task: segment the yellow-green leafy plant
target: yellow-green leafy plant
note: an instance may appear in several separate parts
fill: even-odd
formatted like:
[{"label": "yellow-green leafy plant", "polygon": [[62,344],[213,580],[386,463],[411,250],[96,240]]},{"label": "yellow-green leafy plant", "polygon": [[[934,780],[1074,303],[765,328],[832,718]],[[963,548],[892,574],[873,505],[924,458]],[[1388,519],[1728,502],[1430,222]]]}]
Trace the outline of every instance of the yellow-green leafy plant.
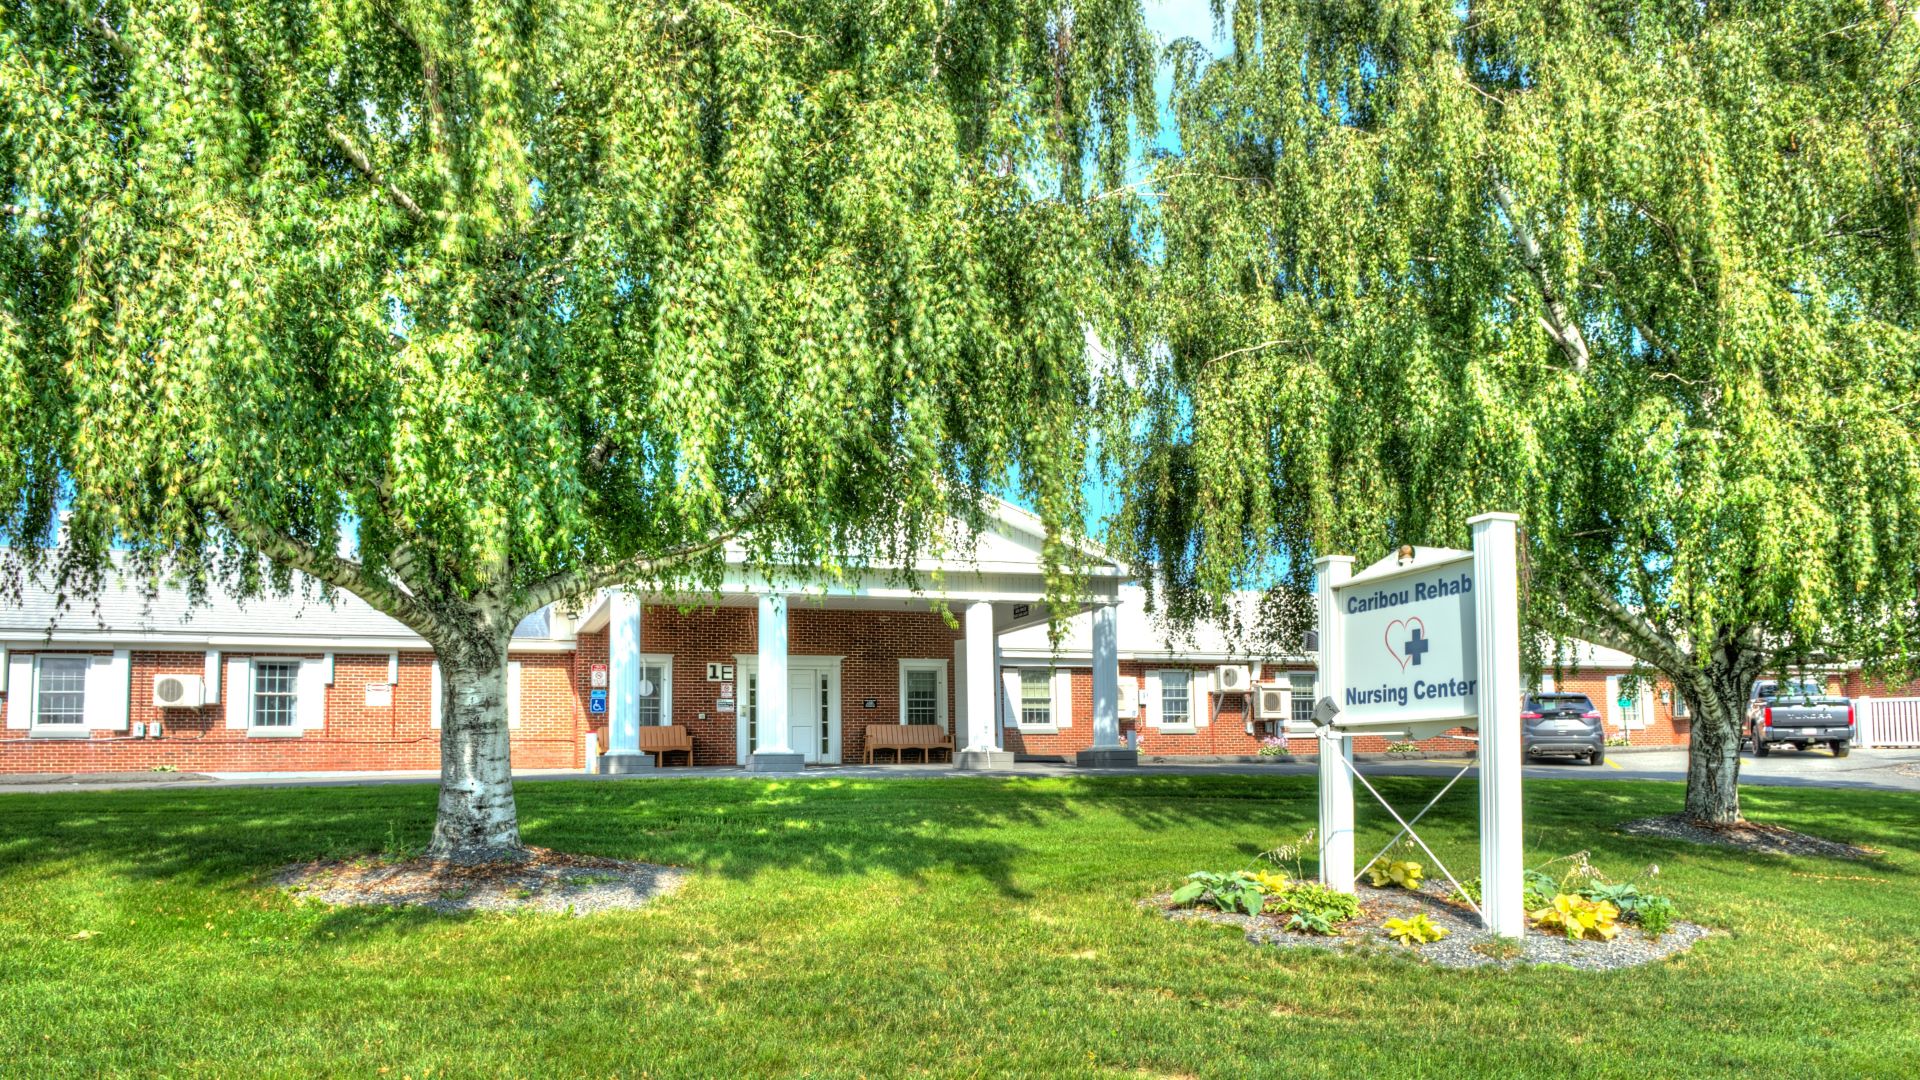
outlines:
[{"label": "yellow-green leafy plant", "polygon": [[1407,918],[1390,918],[1385,921],[1384,928],[1389,935],[1403,945],[1425,944],[1441,940],[1449,935],[1450,931],[1431,922],[1429,916],[1423,913]]},{"label": "yellow-green leafy plant", "polygon": [[1263,870],[1253,872],[1252,877],[1266,895],[1270,898],[1276,898],[1283,894],[1294,884],[1285,874]]},{"label": "yellow-green leafy plant", "polygon": [[1317,934],[1332,934],[1338,925],[1356,919],[1361,914],[1357,898],[1317,882],[1303,881],[1293,883],[1273,898],[1271,905],[1277,916],[1285,916],[1286,929]]},{"label": "yellow-green leafy plant", "polygon": [[1573,893],[1561,893],[1555,896],[1551,904],[1529,913],[1536,926],[1545,931],[1559,930],[1570,940],[1612,940],[1618,932],[1619,909],[1613,904],[1604,900],[1598,901]]},{"label": "yellow-green leafy plant", "polygon": [[1383,856],[1368,866],[1367,871],[1371,884],[1377,887],[1395,886],[1416,891],[1420,888],[1423,878],[1423,868],[1421,863],[1409,859],[1391,860]]}]

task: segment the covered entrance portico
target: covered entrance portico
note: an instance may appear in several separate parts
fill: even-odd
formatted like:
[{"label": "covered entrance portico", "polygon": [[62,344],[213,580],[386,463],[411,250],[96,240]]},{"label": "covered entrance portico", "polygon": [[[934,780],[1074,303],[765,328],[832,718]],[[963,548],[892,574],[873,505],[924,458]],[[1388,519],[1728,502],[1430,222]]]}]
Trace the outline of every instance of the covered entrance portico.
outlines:
[{"label": "covered entrance portico", "polygon": [[[719,592],[703,597],[645,597],[613,590],[583,613],[580,634],[608,630],[607,770],[651,768],[652,759],[640,751],[639,727],[645,722],[690,726],[700,762],[772,773],[858,761],[874,724],[938,724],[952,735],[955,766],[974,769],[1006,767],[1014,761],[1000,734],[1006,715],[998,638],[1005,632],[1047,621],[1039,521],[1007,505],[969,558],[929,560],[916,568],[917,589],[884,571],[844,575],[828,583],[750,575],[736,552]],[[1118,659],[1114,612],[1124,571],[1110,562],[1093,566],[1086,576],[1087,598],[1064,615],[1093,611],[1093,751],[1100,764],[1125,764],[1134,759],[1119,734]],[[688,622],[702,617],[725,630],[725,652],[712,651],[713,634]],[[667,706],[653,704],[668,677],[677,699]]]}]

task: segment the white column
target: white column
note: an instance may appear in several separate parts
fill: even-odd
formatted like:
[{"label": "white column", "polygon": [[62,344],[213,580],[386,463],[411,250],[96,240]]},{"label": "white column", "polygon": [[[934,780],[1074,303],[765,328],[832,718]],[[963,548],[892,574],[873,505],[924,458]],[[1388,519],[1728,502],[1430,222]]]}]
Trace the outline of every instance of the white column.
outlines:
[{"label": "white column", "polygon": [[641,599],[623,590],[617,590],[611,595],[609,633],[609,700],[608,748],[611,753],[638,752],[639,707],[641,672],[641,635],[643,603]]},{"label": "white column", "polygon": [[966,740],[963,753],[991,753],[999,750],[996,735],[996,705],[999,695],[997,688],[996,640],[992,604],[985,602],[975,602],[966,606],[963,622],[967,654],[966,677],[965,726]]},{"label": "white column", "polygon": [[1092,624],[1092,656],[1093,746],[1100,749],[1120,749],[1118,702],[1119,684],[1117,634],[1117,608],[1112,604],[1094,608]]},{"label": "white column", "polygon": [[757,625],[758,638],[757,743],[753,750],[756,756],[765,754],[794,755],[789,743],[788,688],[788,624],[787,597],[779,594],[764,594],[759,597]]},{"label": "white column", "polygon": [[1521,678],[1518,646],[1517,515],[1494,513],[1470,518],[1474,558],[1474,582],[1478,638],[1479,769],[1482,900],[1483,914],[1489,929],[1502,937],[1521,938],[1525,931],[1521,788]]},{"label": "white column", "polygon": [[[1355,875],[1355,816],[1352,779],[1349,771],[1351,741],[1335,735],[1329,727],[1320,730],[1318,753],[1319,830],[1320,877],[1323,883],[1343,892],[1352,892]],[[1323,694],[1337,697],[1344,683],[1341,620],[1334,601],[1333,588],[1351,578],[1353,559],[1348,556],[1327,556],[1316,561],[1319,647],[1319,682]]]}]

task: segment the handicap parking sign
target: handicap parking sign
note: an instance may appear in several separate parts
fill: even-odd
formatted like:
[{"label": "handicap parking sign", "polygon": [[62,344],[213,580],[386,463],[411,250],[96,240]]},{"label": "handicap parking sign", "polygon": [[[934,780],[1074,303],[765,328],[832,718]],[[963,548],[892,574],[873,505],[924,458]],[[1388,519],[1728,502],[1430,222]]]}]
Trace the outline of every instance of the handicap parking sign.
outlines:
[{"label": "handicap parking sign", "polygon": [[607,691],[603,689],[592,689],[590,693],[589,712],[595,714],[604,714],[607,710]]}]

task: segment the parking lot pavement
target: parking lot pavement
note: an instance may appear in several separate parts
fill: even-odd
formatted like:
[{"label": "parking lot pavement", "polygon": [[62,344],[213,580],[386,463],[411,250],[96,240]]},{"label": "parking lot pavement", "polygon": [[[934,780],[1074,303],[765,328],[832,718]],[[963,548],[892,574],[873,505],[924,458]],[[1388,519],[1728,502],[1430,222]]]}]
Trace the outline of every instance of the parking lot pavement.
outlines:
[{"label": "parking lot pavement", "polygon": [[[0,793],[93,790],[245,786],[344,786],[403,783],[431,783],[439,779],[436,771],[354,773],[48,774],[0,776]],[[1798,752],[1788,749],[1764,760],[1743,754],[1741,783],[1755,785],[1851,787],[1920,792],[1920,750],[1857,751],[1840,760],[1823,751]],[[801,777],[823,779],[894,779],[964,777],[1008,778],[1087,775],[1314,775],[1315,764],[1297,760],[1282,764],[1231,762],[1157,762],[1126,769],[1081,769],[1058,762],[1022,762],[1002,771],[965,771],[942,765],[808,767]],[[1555,761],[1526,763],[1524,775],[1527,779],[1638,780],[1684,781],[1687,772],[1685,750],[1613,752],[1602,767]],[[588,776],[577,771],[515,770],[515,781],[582,780],[609,782],[703,778],[783,779],[736,768],[677,767],[653,770],[630,776]],[[1366,760],[1358,766],[1368,775],[1451,776],[1470,758],[1405,761]]]},{"label": "parking lot pavement", "polygon": [[[1786,748],[1763,760],[1743,752],[1740,773],[1741,784],[1792,786],[1863,787],[1920,792],[1920,750],[1856,750],[1847,758],[1835,758],[1825,749],[1802,752]],[[1605,765],[1596,767],[1570,761],[1528,762],[1524,774],[1528,779],[1629,779],[1685,781],[1688,755],[1684,749],[1611,753]],[[1420,775],[1443,772],[1443,763],[1381,763],[1366,767],[1370,773]]]}]

